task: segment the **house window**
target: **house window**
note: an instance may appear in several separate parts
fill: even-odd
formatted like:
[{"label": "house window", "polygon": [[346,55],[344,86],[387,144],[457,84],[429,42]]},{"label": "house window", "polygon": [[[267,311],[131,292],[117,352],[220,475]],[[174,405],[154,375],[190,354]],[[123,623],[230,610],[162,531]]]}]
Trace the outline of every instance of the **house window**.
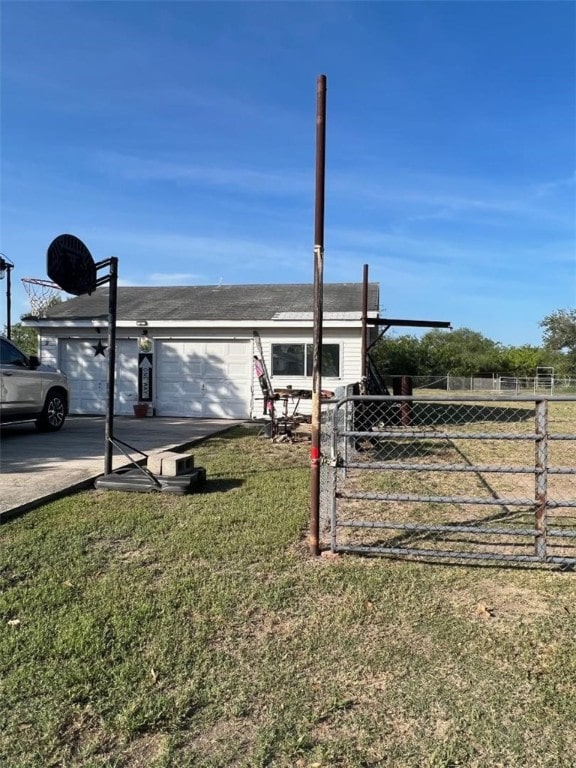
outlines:
[{"label": "house window", "polygon": [[[325,377],[338,378],[340,375],[340,346],[337,344],[327,344],[322,346],[322,375]],[[311,377],[313,363],[312,359],[313,355],[313,345],[307,343],[306,347],[307,367],[307,375]]]},{"label": "house window", "polygon": [[[312,376],[312,368],[313,344],[272,344],[272,375],[284,377],[289,376],[301,376],[308,377]],[[338,378],[340,374],[340,344],[324,344],[322,348],[322,376]]]}]

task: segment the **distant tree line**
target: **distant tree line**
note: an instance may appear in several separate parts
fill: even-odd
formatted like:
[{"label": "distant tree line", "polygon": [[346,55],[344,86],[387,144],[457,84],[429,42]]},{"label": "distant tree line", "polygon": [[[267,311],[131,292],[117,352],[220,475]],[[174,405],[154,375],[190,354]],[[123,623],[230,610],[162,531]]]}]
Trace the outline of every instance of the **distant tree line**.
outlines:
[{"label": "distant tree line", "polygon": [[392,375],[433,376],[437,375],[474,376],[493,373],[523,377],[535,377],[537,367],[554,367],[555,376],[576,376],[576,310],[557,310],[543,319],[539,325],[544,329],[542,345],[506,346],[468,328],[462,328],[451,331],[432,330],[419,337],[407,334],[394,337],[382,337],[371,350],[371,356],[381,374]]}]

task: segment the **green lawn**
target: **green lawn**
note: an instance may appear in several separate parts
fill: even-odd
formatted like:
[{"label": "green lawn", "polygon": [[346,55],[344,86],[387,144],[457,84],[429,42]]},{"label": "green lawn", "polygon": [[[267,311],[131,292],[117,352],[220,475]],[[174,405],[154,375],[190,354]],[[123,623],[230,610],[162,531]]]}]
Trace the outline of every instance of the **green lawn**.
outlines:
[{"label": "green lawn", "polygon": [[539,767],[576,766],[576,576],[571,573],[517,568],[434,565],[385,559],[309,558],[305,545],[309,490],[308,444],[273,444],[251,430],[238,428],[196,447],[196,463],[207,468],[208,480],[203,492],[185,497],[89,491],[51,504],[0,527],[0,766],[7,768],[66,766],[121,768],[264,766],[426,766]]}]

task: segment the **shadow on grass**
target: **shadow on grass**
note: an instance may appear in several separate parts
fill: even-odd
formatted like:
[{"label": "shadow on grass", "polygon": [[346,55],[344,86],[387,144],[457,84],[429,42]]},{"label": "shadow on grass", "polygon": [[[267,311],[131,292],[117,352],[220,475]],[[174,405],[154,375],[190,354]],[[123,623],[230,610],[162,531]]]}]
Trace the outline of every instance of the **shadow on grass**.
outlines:
[{"label": "shadow on grass", "polygon": [[400,459],[432,457],[442,455],[446,450],[447,446],[451,448],[451,441],[439,440],[434,441],[428,440],[404,438],[400,440],[381,440],[376,437],[359,440],[354,447],[357,452],[365,454],[371,452],[378,461],[395,461]]},{"label": "shadow on grass", "polygon": [[515,423],[529,420],[534,418],[535,412],[534,408],[520,407],[509,408],[491,405],[445,403],[413,403],[413,423],[419,425],[451,425],[485,423]]},{"label": "shadow on grass", "polygon": [[[549,562],[545,560],[529,561],[522,560],[522,556],[535,554],[533,540],[528,540],[528,535],[519,540],[515,535],[506,539],[506,533],[500,534],[479,531],[474,536],[474,528],[501,521],[514,522],[525,528],[532,527],[525,520],[526,510],[517,510],[512,512],[502,511],[473,520],[454,521],[450,524],[469,526],[469,537],[463,532],[444,532],[432,530],[410,531],[400,532],[387,538],[378,538],[373,541],[348,543],[342,544],[363,547],[367,547],[365,551],[353,551],[356,556],[371,558],[385,557],[400,562],[412,561],[428,565],[447,566],[458,565],[477,569],[482,568],[514,569],[523,568],[541,570],[543,566],[560,573],[574,573],[576,569],[573,552],[567,556],[568,562]],[[423,549],[422,553],[387,553],[385,549]],[[497,555],[518,556],[517,560],[501,558]],[[434,551],[444,552],[444,555],[433,555]],[[558,553],[549,552],[550,556],[557,556]],[[380,551],[370,551],[371,547]]]},{"label": "shadow on grass", "polygon": [[222,493],[230,491],[243,486],[245,481],[238,478],[229,478],[211,479],[207,478],[201,489],[202,494],[217,493]]}]

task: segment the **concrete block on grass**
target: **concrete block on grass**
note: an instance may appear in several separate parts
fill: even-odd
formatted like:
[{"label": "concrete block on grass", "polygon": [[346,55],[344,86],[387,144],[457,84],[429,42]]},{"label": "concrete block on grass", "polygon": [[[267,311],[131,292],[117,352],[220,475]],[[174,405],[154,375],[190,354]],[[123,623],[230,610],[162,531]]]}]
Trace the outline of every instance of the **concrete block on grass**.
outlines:
[{"label": "concrete block on grass", "polygon": [[190,454],[183,454],[171,451],[166,451],[148,455],[147,469],[155,475],[174,477],[181,475],[190,473],[194,467],[194,457]]}]

